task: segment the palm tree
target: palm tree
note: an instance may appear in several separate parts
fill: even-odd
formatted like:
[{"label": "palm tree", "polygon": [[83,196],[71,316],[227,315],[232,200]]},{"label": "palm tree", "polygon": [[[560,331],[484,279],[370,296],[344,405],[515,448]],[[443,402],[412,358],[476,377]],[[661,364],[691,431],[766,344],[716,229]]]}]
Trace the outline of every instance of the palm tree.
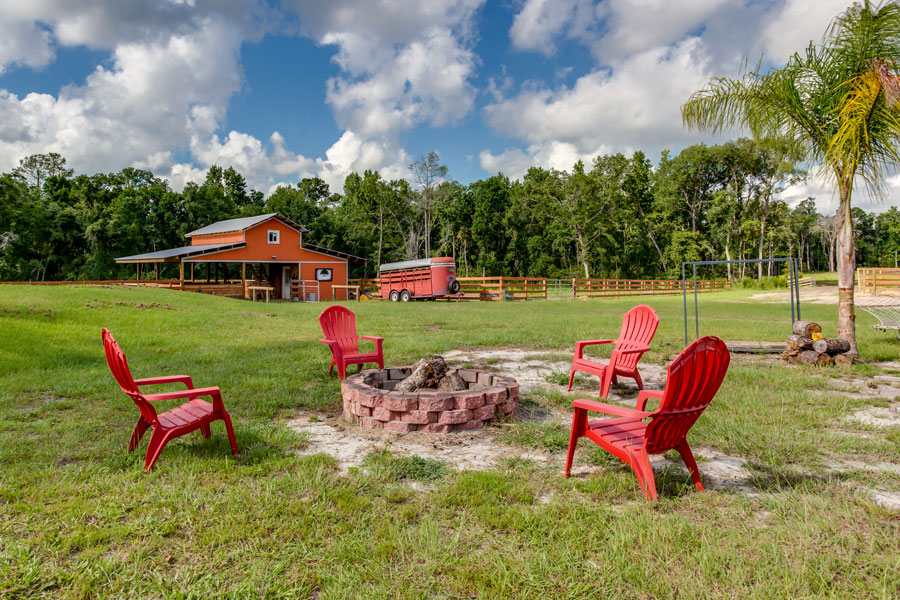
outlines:
[{"label": "palm tree", "polygon": [[761,72],[761,65],[736,79],[716,77],[703,89],[694,93],[681,110],[686,126],[716,133],[726,129],[746,129],[759,140],[769,137],[783,137],[808,163],[822,165],[821,173],[838,189],[840,229],[838,244],[839,311],[838,335],[851,341],[851,352],[857,355],[853,291],[856,258],[852,235],[851,198],[855,183],[862,180],[876,197],[883,196],[886,178],[899,164],[900,123],[897,104],[900,93],[897,77],[893,74],[900,63],[900,2],[893,0],[875,5],[867,0],[854,4],[832,22],[820,45],[811,42],[804,53],[795,53],[782,68]]}]

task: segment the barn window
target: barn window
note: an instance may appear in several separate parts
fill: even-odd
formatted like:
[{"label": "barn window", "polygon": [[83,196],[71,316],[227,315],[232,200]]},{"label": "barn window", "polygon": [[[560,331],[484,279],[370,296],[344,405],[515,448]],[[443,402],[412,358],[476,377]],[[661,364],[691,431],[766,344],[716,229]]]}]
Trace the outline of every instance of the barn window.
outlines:
[{"label": "barn window", "polygon": [[280,244],[280,230],[268,230],[268,244]]}]

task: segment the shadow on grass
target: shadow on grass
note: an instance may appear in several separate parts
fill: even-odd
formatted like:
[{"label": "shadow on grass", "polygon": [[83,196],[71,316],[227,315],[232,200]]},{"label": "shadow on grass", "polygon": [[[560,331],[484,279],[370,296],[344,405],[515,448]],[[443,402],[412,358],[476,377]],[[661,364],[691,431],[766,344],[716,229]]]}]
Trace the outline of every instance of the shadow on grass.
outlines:
[{"label": "shadow on grass", "polygon": [[834,484],[850,480],[852,477],[850,473],[830,472],[823,475],[809,474],[758,463],[750,463],[746,465],[755,472],[747,482],[750,487],[760,492],[770,493],[800,489],[812,491],[812,490],[826,488]]}]

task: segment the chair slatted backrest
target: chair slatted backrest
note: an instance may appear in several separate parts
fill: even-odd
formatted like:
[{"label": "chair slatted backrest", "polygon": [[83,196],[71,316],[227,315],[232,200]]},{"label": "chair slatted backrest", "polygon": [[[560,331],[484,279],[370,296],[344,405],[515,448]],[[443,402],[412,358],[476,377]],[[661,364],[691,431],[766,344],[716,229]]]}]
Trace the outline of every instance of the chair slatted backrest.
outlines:
[{"label": "chair slatted backrest", "polygon": [[326,339],[336,340],[342,352],[349,353],[355,353],[358,349],[358,338],[356,333],[355,314],[344,306],[332,305],[324,310],[319,316],[319,322]]},{"label": "chair slatted backrest", "polygon": [[707,336],[697,340],[689,346],[670,364],[663,398],[645,433],[647,450],[651,453],[660,453],[671,449],[682,441],[690,429],[710,403],[717,392],[725,376],[730,360],[728,349],[723,341],[713,336]]},{"label": "chair slatted backrest", "polygon": [[[649,346],[656,332],[659,322],[659,318],[653,309],[646,305],[638,305],[627,312],[623,317],[622,327],[615,345],[617,350],[626,350],[641,346]],[[617,365],[629,369],[635,369],[642,353],[620,355]]]},{"label": "chair slatted backrest", "polygon": [[113,375],[123,392],[130,396],[138,407],[142,416],[148,423],[153,424],[156,420],[156,412],[150,402],[143,398],[130,372],[125,355],[110,332],[105,327],[102,331],[102,338],[108,366]]}]

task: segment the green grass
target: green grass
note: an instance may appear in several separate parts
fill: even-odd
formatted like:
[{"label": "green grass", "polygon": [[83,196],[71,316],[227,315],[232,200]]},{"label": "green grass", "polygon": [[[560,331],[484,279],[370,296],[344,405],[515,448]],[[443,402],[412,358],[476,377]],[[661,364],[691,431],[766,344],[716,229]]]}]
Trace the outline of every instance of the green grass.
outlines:
[{"label": "green grass", "polygon": [[[296,455],[309,441],[284,425],[300,410],[334,414],[340,406],[339,382],[327,374],[329,360],[315,318],[323,305],[256,304],[196,294],[133,288],[1,286],[0,305],[0,598],[734,598],[887,598],[900,596],[900,518],[870,501],[863,487],[900,488],[897,475],[859,471],[836,474],[825,468],[830,456],[853,456],[866,463],[900,461],[899,432],[851,425],[843,416],[872,404],[829,391],[816,369],[735,360],[718,397],[691,432],[692,444],[746,459],[754,472],[753,495],[718,490],[699,495],[682,472],[671,468],[657,475],[661,502],[649,506],[627,467],[582,441],[577,456],[597,472],[568,480],[537,462],[514,458],[489,471],[458,472],[434,460],[382,451],[370,455],[363,466],[344,475],[329,455]],[[556,357],[568,355],[576,339],[614,337],[624,311],[639,301],[651,304],[662,319],[652,350],[643,360],[664,364],[684,346],[681,297],[516,303],[354,303],[361,333],[384,336],[387,363],[404,365],[426,354],[483,346],[522,346]],[[169,444],[151,474],[142,473],[144,443],[131,455],[125,448],[138,411],[116,386],[104,362],[99,331],[110,327],[127,354],[135,377],[188,372],[198,386],[219,385],[234,422],[241,455],[232,458],[221,422],[214,425],[211,440],[192,434]],[[701,332],[735,340],[782,340],[789,325],[789,307],[749,301],[753,290],[700,295]],[[568,441],[565,426],[516,422],[501,426],[502,440],[523,452],[537,448],[561,457]],[[868,361],[898,359],[896,337],[872,332],[869,314],[857,315],[860,346]],[[836,328],[835,306],[803,305],[803,317]],[[535,393],[525,400],[559,410],[568,402],[560,393]],[[875,364],[861,364],[848,371],[862,377],[881,372]]]}]

